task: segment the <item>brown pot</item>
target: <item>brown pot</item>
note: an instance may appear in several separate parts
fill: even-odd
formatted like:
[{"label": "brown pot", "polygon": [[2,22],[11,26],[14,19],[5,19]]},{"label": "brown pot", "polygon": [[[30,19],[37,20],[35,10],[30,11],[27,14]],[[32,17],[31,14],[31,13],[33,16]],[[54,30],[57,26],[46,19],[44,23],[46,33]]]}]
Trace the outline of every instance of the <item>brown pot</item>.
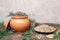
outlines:
[{"label": "brown pot", "polygon": [[23,32],[27,29],[28,29],[30,24],[29,20],[27,16],[12,16],[10,20],[10,25],[12,29],[13,29],[17,32]]}]

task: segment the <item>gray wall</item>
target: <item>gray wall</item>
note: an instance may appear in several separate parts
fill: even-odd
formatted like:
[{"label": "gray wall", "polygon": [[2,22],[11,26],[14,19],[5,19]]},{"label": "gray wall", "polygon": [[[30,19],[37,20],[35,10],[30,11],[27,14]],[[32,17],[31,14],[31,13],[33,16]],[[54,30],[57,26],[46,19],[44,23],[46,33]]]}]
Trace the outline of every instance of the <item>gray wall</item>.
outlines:
[{"label": "gray wall", "polygon": [[7,19],[6,16],[10,13],[8,12],[14,11],[12,12],[20,11],[24,12],[28,14],[33,14],[34,12],[35,16],[36,22],[44,23],[48,22],[49,23],[60,23],[60,0],[0,0],[0,22],[2,22],[6,20]]}]

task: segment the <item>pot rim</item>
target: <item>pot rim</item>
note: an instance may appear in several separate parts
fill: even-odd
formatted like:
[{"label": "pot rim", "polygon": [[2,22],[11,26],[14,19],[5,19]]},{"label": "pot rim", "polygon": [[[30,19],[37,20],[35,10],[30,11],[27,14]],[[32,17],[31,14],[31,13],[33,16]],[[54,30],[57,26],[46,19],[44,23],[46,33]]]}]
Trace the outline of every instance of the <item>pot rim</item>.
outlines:
[{"label": "pot rim", "polygon": [[10,18],[15,19],[25,19],[29,17],[25,16],[13,16]]}]

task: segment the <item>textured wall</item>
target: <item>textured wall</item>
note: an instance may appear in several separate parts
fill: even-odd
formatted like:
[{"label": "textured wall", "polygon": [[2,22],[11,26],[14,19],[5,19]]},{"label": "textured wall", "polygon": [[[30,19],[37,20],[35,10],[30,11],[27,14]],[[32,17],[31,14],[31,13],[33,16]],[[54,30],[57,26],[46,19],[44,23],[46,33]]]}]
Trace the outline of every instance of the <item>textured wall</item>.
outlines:
[{"label": "textured wall", "polygon": [[17,11],[21,11],[27,13],[28,14],[32,13],[30,14],[34,13],[35,14],[35,18],[37,22],[41,22],[45,23],[43,22],[47,23],[45,22],[52,23],[60,23],[60,0],[0,0],[0,22],[3,22],[6,18],[6,17],[9,13],[11,11],[16,12]]}]

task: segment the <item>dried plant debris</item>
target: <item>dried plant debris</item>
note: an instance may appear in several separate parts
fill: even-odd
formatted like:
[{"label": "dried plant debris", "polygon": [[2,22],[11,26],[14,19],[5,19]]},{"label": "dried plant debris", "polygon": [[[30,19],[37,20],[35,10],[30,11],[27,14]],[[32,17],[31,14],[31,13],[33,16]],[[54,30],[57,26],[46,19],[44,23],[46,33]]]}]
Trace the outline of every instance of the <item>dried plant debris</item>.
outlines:
[{"label": "dried plant debris", "polygon": [[46,36],[41,34],[40,34],[36,34],[35,37],[39,39],[42,39]]},{"label": "dried plant debris", "polygon": [[19,11],[15,13],[14,12],[14,16],[27,16],[27,14]]},{"label": "dried plant debris", "polygon": [[41,34],[34,34],[30,37],[34,38],[41,39],[45,38],[45,35]]},{"label": "dried plant debris", "polygon": [[20,11],[15,12],[17,13],[9,12],[9,15],[6,17],[13,16],[29,16],[27,14]]},{"label": "dried plant debris", "polygon": [[48,34],[50,35],[46,35],[47,38],[53,38],[53,34]]}]

